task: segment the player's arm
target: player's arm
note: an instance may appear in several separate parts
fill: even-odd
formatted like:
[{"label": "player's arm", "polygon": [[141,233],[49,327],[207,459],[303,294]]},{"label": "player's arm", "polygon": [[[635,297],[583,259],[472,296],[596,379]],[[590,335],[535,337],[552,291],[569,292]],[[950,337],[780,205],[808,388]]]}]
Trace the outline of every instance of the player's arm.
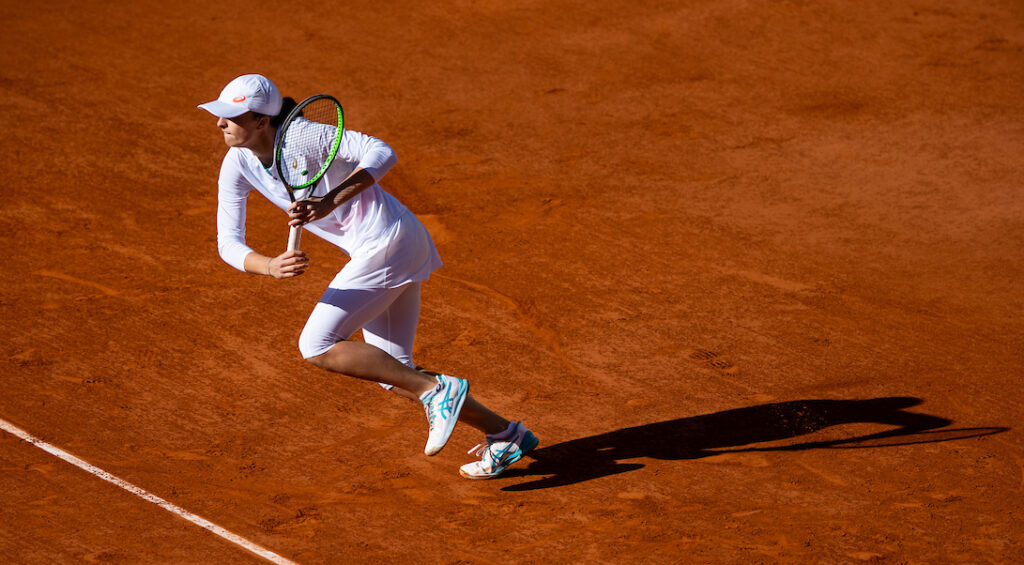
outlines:
[{"label": "player's arm", "polygon": [[324,217],[336,208],[378,182],[397,162],[397,157],[394,151],[388,144],[377,138],[358,132],[346,130],[339,148],[338,158],[344,161],[358,163],[356,169],[343,181],[324,197],[297,203],[290,208],[290,225],[301,225]]},{"label": "player's arm", "polygon": [[271,276],[278,279],[294,277],[303,274],[309,265],[309,259],[305,252],[301,250],[287,251],[276,257],[268,257],[254,251],[245,256],[244,263],[244,270],[248,273]]},{"label": "player's arm", "polygon": [[300,275],[308,268],[309,259],[303,251],[288,251],[276,257],[268,257],[256,252],[247,245],[245,239],[246,207],[248,195],[253,186],[243,177],[236,153],[230,150],[222,164],[218,187],[217,234],[219,254],[224,261],[236,269],[253,274],[274,276],[276,278],[287,278]]},{"label": "player's arm", "polygon": [[336,208],[374,185],[376,181],[370,173],[361,168],[356,168],[349,176],[336,187],[322,197],[314,197],[292,203],[288,211],[290,219],[289,225],[302,225],[323,218]]}]

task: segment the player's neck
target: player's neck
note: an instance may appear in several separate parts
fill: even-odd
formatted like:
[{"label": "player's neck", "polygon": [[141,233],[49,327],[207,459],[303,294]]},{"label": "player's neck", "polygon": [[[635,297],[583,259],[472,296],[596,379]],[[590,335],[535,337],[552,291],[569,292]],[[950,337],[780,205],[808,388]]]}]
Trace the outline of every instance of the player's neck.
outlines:
[{"label": "player's neck", "polygon": [[268,168],[273,165],[274,153],[274,130],[269,129],[264,131],[261,135],[254,136],[251,142],[245,146],[248,149],[260,160],[263,166]]}]

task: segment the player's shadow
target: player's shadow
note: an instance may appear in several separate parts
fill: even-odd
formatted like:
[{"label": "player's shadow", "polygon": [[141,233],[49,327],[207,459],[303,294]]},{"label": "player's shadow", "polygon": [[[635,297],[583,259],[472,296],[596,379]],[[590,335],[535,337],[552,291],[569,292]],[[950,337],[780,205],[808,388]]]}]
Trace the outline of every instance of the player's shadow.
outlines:
[{"label": "player's shadow", "polygon": [[[949,429],[952,421],[941,417],[903,410],[921,403],[921,399],[909,397],[888,397],[865,400],[800,400],[754,406],[654,423],[572,440],[535,450],[527,456],[535,459],[526,468],[509,470],[504,477],[542,477],[531,481],[506,486],[502,490],[521,491],[561,486],[643,468],[643,464],[625,461],[642,458],[669,460],[696,459],[724,453],[785,451],[831,448],[863,448],[938,442],[1000,433],[1009,429],[1002,427],[968,428]],[[868,422],[892,427],[883,431],[852,437],[761,446],[755,445],[796,438],[834,426]]]}]

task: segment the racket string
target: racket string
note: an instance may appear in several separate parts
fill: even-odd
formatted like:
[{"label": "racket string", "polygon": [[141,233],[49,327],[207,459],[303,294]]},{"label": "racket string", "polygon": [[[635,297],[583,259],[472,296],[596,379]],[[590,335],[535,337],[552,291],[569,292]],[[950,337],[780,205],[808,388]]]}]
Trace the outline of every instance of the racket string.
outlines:
[{"label": "racket string", "polygon": [[281,141],[280,168],[283,182],[292,188],[303,188],[311,185],[319,179],[332,158],[340,140],[336,139],[342,127],[340,108],[334,100],[329,98],[320,98],[302,107],[300,112],[287,123]]}]

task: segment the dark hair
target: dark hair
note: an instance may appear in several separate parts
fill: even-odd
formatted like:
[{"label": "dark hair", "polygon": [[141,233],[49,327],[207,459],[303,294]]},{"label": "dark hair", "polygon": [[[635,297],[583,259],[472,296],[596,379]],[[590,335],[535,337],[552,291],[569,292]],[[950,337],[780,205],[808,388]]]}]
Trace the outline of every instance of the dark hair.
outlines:
[{"label": "dark hair", "polygon": [[278,114],[274,116],[269,116],[262,114],[255,113],[255,118],[266,117],[270,117],[270,123],[275,129],[279,128],[289,113],[297,106],[297,102],[292,97],[284,97],[282,100],[282,105]]}]

